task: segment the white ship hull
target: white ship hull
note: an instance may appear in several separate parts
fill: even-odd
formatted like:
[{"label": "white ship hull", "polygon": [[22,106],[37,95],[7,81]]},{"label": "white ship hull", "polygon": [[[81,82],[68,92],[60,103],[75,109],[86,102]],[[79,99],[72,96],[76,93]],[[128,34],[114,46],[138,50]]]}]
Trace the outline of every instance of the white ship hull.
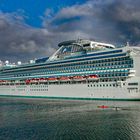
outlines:
[{"label": "white ship hull", "polygon": [[139,86],[137,90],[137,88],[130,88],[134,90],[127,90],[130,89],[126,86],[120,87],[122,86],[118,86],[112,87],[113,83],[109,82],[108,84],[108,87],[103,87],[104,83],[86,83],[68,84],[61,84],[42,85],[44,84],[36,85],[24,85],[6,86],[1,86],[0,89],[0,96],[21,97],[27,97],[46,98],[50,98],[75,99],[89,99],[108,100],[112,99],[113,100],[140,100],[140,91]]},{"label": "white ship hull", "polygon": [[33,64],[26,64],[10,68],[4,65],[0,70],[0,96],[21,97],[59,98],[68,99],[83,99],[118,100],[140,100],[140,48],[135,46],[131,47],[127,46],[128,47],[117,48],[113,45],[86,40],[78,40],[74,41],[68,41],[60,43],[59,46],[60,48],[51,56],[47,60],[43,61],[38,60]]}]

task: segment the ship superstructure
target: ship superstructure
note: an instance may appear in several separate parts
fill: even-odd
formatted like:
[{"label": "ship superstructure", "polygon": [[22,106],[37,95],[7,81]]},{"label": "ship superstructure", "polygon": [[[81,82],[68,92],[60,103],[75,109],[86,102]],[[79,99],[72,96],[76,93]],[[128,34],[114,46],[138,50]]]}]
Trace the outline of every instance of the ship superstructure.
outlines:
[{"label": "ship superstructure", "polygon": [[58,44],[59,48],[53,55],[48,58],[37,59],[36,61],[29,64],[22,64],[15,66],[4,66],[0,68],[0,95],[5,96],[41,97],[52,98],[57,98],[80,99],[95,99],[132,100],[140,100],[140,51],[140,47],[132,47],[128,46],[120,47],[116,47],[112,44],[102,43],[94,41],[89,40],[77,39],[79,40],[66,41]]}]

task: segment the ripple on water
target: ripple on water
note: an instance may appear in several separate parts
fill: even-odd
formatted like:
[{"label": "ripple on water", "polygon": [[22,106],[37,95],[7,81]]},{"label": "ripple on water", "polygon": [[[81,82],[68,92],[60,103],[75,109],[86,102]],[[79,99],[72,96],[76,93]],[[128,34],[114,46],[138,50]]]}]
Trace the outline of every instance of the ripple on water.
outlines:
[{"label": "ripple on water", "polygon": [[[5,140],[5,139],[9,140],[22,139],[29,140],[27,139],[62,140],[120,140],[131,140],[129,139],[140,140],[140,109],[139,102],[119,102],[97,101],[76,101],[54,100],[28,100],[0,99],[0,139]],[[105,109],[98,108],[99,105],[117,106],[122,109],[116,111],[111,108]]]}]

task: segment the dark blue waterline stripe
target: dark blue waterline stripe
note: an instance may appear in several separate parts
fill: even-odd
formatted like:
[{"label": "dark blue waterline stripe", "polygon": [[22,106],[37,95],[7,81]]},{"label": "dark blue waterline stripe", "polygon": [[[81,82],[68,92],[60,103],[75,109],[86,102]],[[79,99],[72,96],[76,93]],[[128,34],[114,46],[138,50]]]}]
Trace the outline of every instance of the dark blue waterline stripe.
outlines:
[{"label": "dark blue waterline stripe", "polygon": [[41,98],[52,99],[56,99],[71,100],[106,100],[110,101],[108,100],[112,101],[110,100],[119,101],[140,101],[140,98],[136,99],[136,98],[129,99],[125,98],[126,99],[122,98],[89,98],[75,97],[59,97],[45,96],[27,96],[13,95],[0,95],[0,97],[11,98],[11,97],[14,98]]}]

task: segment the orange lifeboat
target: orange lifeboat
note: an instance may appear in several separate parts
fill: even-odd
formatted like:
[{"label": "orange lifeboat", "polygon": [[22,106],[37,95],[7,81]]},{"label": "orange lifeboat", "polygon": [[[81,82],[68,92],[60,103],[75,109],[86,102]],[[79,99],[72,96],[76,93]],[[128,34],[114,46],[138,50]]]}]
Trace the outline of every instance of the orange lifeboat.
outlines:
[{"label": "orange lifeboat", "polygon": [[44,82],[48,80],[45,78],[40,78],[39,80],[40,82]]},{"label": "orange lifeboat", "polygon": [[33,78],[34,79],[30,79],[30,82],[35,83],[37,82],[37,79]]},{"label": "orange lifeboat", "polygon": [[28,80],[25,80],[25,82],[27,85],[30,84],[31,80],[30,79],[26,79]]},{"label": "orange lifeboat", "polygon": [[43,78],[43,81],[46,82],[47,80],[47,78]]},{"label": "orange lifeboat", "polygon": [[7,83],[9,81],[4,80],[0,80],[0,83]]},{"label": "orange lifeboat", "polygon": [[50,77],[46,79],[50,82],[55,82],[59,80],[55,77]]},{"label": "orange lifeboat", "polygon": [[58,79],[61,81],[70,81],[70,78],[65,76],[61,77]]},{"label": "orange lifeboat", "polygon": [[73,81],[84,81],[85,79],[85,77],[81,76],[74,76],[72,77]]},{"label": "orange lifeboat", "polygon": [[89,75],[88,77],[87,75],[87,80],[98,80],[99,79],[98,75]]}]

